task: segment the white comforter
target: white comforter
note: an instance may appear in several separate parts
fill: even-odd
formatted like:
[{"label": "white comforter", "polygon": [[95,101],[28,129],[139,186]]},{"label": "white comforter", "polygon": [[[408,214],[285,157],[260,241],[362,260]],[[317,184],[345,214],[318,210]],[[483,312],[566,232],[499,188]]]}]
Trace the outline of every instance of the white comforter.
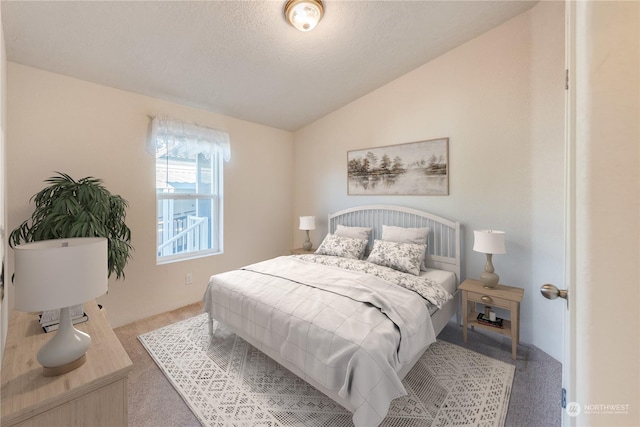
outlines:
[{"label": "white comforter", "polygon": [[414,361],[436,338],[425,303],[416,293],[370,275],[312,263],[293,257],[280,257],[233,271],[212,276],[204,297],[205,309],[212,317],[236,330],[239,334],[257,341],[274,350],[309,376],[330,390],[338,390],[339,395],[353,410],[353,421],[356,426],[377,426],[385,416],[392,400],[406,393],[397,373],[406,365]]}]

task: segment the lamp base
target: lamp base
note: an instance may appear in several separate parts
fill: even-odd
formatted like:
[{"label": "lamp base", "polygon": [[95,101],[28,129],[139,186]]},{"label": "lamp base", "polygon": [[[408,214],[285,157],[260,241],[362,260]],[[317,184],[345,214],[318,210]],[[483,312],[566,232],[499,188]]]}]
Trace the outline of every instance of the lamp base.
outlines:
[{"label": "lamp base", "polygon": [[43,377],[49,377],[58,376],[72,371],[78,368],[83,365],[86,361],[86,353],[78,359],[74,361],[64,365],[56,367],[43,367]]},{"label": "lamp base", "polygon": [[303,249],[306,251],[310,251],[312,248],[312,243],[310,240],[309,234],[309,230],[305,230],[306,232],[306,239],[304,243],[303,244]]},{"label": "lamp base", "polygon": [[82,366],[86,360],[86,353],[90,346],[91,342],[91,337],[87,334],[74,328],[71,321],[70,312],[70,307],[60,309],[60,318],[59,327],[55,334],[39,351],[37,355],[38,362],[44,367],[43,376],[50,376],[60,375]]},{"label": "lamp base", "polygon": [[480,274],[480,278],[483,283],[483,287],[488,289],[492,289],[496,287],[499,281],[499,277],[498,275],[494,273],[483,272]]},{"label": "lamp base", "polygon": [[491,289],[496,287],[499,281],[499,276],[493,272],[495,271],[492,262],[492,254],[486,253],[486,263],[483,271],[480,275],[481,280],[483,283],[485,288]]}]

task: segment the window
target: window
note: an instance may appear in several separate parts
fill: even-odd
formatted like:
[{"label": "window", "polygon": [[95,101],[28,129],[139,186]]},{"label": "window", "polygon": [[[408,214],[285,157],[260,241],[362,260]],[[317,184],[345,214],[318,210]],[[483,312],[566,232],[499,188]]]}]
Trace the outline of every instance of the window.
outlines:
[{"label": "window", "polygon": [[155,154],[156,173],[157,227],[157,263],[163,263],[221,253],[223,249],[222,233],[223,227],[223,161],[229,161],[229,145],[228,134],[212,129],[163,117],[154,117],[152,124],[152,133],[150,141],[150,148]]}]

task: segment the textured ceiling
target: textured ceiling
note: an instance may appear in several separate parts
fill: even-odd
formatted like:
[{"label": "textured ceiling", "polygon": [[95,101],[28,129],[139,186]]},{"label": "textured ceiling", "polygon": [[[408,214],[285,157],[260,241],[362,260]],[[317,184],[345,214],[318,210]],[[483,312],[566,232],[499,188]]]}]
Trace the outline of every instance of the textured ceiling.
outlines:
[{"label": "textured ceiling", "polygon": [[312,32],[298,32],[283,19],[283,1],[2,1],[1,8],[8,60],[14,62],[100,84],[209,110],[237,118],[288,130],[296,130],[366,94],[532,7],[536,2],[518,1],[325,1],[325,17]]}]

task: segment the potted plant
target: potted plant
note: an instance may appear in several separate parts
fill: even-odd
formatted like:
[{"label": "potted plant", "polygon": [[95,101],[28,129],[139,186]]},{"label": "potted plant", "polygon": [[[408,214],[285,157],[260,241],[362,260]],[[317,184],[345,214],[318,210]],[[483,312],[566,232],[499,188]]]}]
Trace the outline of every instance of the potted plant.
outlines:
[{"label": "potted plant", "polygon": [[124,268],[131,255],[131,232],[125,223],[127,203],[121,196],[111,194],[103,185],[101,180],[91,177],[75,180],[66,174],[57,172],[58,175],[45,180],[49,185],[29,199],[35,203],[35,209],[31,216],[9,234],[9,243],[11,247],[24,243],[50,239],[82,237],[105,237],[108,241],[108,275],[116,274],[117,279],[124,278]]}]

